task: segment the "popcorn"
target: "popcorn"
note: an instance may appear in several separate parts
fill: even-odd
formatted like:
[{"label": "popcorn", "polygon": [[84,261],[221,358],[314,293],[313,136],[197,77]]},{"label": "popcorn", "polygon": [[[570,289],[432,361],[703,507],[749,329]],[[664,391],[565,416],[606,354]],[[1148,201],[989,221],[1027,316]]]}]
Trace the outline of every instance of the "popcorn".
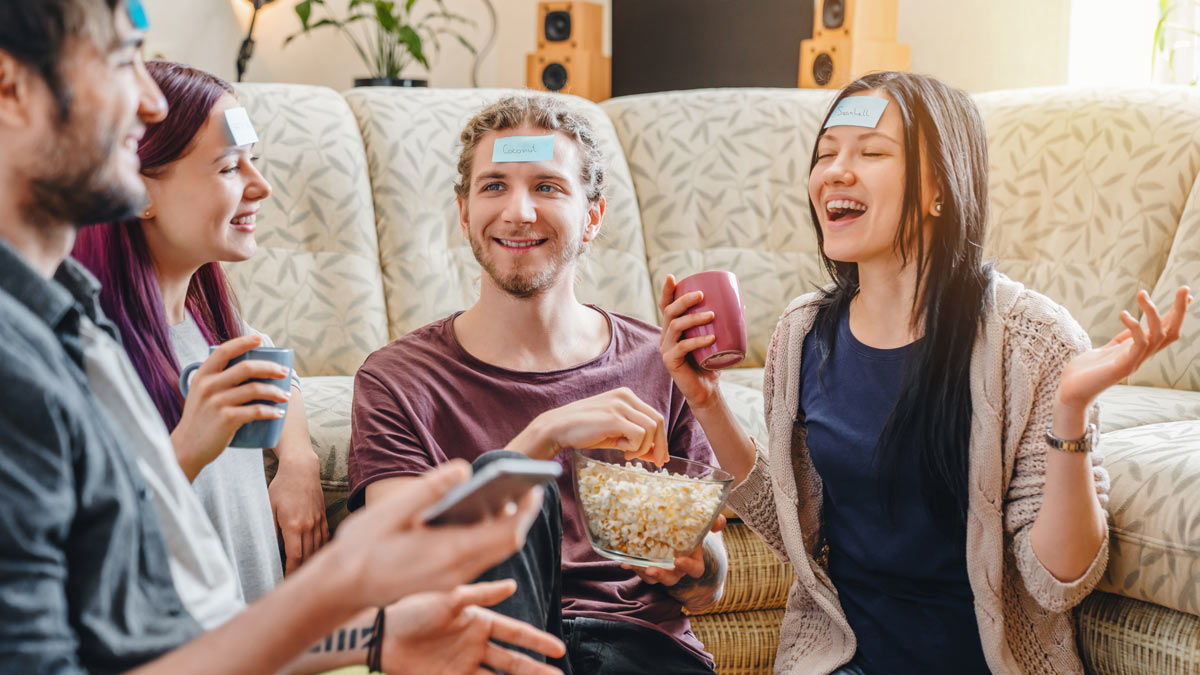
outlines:
[{"label": "popcorn", "polygon": [[639,464],[627,463],[623,466],[599,461],[587,461],[577,466],[578,498],[586,516],[594,543],[608,550],[640,558],[673,561],[677,552],[692,550],[723,501],[725,485],[669,472],[665,469],[650,471]]}]

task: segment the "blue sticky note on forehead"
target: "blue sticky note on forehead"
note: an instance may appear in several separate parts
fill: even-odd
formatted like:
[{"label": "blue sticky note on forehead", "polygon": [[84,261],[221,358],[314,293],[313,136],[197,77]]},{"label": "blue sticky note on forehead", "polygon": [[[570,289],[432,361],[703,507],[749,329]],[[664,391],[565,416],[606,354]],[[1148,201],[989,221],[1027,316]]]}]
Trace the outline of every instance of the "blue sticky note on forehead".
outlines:
[{"label": "blue sticky note on forehead", "polygon": [[552,161],[554,154],[554,136],[549,134],[544,136],[513,136],[500,138],[495,141],[492,158],[492,162],[527,162]]},{"label": "blue sticky note on forehead", "polygon": [[839,100],[823,128],[842,125],[857,126],[875,128],[889,102],[887,99],[873,96],[849,96]]},{"label": "blue sticky note on forehead", "polygon": [[150,25],[145,11],[143,6],[139,0],[127,0],[127,8],[131,22],[138,29],[144,31],[149,29]]}]

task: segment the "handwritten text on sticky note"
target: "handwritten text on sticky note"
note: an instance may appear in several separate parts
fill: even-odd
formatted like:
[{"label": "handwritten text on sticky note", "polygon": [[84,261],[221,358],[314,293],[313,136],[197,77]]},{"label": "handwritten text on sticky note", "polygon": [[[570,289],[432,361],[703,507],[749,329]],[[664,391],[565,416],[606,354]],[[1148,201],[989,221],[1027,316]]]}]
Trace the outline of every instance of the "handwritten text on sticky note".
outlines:
[{"label": "handwritten text on sticky note", "polygon": [[544,136],[512,136],[500,138],[495,141],[492,158],[492,162],[527,162],[552,161],[554,154],[554,136],[549,134]]},{"label": "handwritten text on sticky note", "polygon": [[825,124],[825,128],[841,125],[857,126],[875,128],[889,102],[887,99],[873,96],[849,96],[839,101]]}]

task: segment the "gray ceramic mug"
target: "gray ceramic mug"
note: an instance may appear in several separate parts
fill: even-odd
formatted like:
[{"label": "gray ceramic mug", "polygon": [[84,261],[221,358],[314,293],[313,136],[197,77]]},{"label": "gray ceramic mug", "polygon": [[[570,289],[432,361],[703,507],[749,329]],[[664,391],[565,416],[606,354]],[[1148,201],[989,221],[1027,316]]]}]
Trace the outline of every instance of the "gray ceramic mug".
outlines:
[{"label": "gray ceramic mug", "polygon": [[[243,405],[266,404],[284,409],[285,416],[277,419],[257,420],[242,425],[235,434],[230,444],[231,447],[250,448],[272,448],[277,447],[285,421],[288,403],[264,400],[255,400]],[[290,391],[292,377],[291,372],[295,352],[291,348],[271,347],[257,347],[230,360],[226,368],[246,360],[260,360],[272,362],[290,368],[288,377],[275,379],[255,378],[247,381],[260,382],[273,385],[285,391]],[[190,376],[203,362],[188,364],[182,371],[179,380],[180,392],[186,397],[190,388]],[[218,347],[210,345],[210,354]]]}]

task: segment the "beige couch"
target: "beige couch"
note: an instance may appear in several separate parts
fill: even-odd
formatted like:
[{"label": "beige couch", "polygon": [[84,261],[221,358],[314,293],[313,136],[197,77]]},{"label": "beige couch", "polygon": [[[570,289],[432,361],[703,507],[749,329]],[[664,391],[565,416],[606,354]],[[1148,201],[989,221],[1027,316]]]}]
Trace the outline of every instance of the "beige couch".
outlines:
[{"label": "beige couch", "polygon": [[[292,85],[243,85],[237,89],[260,131],[263,172],[275,187],[260,220],[260,251],[251,262],[229,266],[249,322],[296,350],[315,447],[321,456],[331,526],[344,517],[352,376],[367,354],[408,331],[470,304],[477,293],[479,270],[459,232],[452,189],[457,133],[469,115],[501,91],[360,89],[342,95],[327,89]],[[808,157],[828,92],[736,89],[666,93],[610,100],[599,106],[580,100],[600,130],[611,179],[604,233],[581,270],[580,297],[639,318],[656,321],[655,294],[665,276],[716,268],[736,271],[746,294],[751,350],[745,366],[723,375],[723,385],[746,429],[765,438],[760,387],[764,350],[777,316],[788,300],[823,283],[806,198]],[[1117,331],[1120,308],[1138,314],[1133,294],[1147,287],[1160,302],[1180,283],[1200,283],[1200,89],[1042,89],[992,93],[975,97],[989,127],[991,220],[987,248],[1002,271],[1063,303],[1100,344]],[[1112,477],[1112,559],[1101,587],[1078,611],[1079,641],[1090,669],[1099,673],[1200,673],[1200,341],[1190,337],[1144,366],[1130,382],[1103,397],[1101,448]],[[737,523],[729,531],[732,567],[727,596],[716,613],[694,619],[696,632],[716,655],[720,673],[770,673],[790,572]],[[1200,316],[1192,316],[1189,335],[1200,335]]]}]

